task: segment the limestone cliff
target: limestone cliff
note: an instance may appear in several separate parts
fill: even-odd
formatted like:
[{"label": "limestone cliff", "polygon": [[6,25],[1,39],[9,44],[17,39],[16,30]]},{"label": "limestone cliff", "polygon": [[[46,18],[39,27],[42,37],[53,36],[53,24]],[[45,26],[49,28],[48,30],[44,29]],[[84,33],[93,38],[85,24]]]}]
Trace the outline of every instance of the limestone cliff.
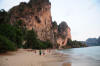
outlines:
[{"label": "limestone cliff", "polygon": [[58,33],[59,35],[57,39],[57,43],[60,44],[60,48],[62,46],[65,46],[67,44],[67,40],[70,39],[71,39],[71,35],[69,26],[65,23],[67,22],[65,22],[64,21],[60,23],[58,27]]},{"label": "limestone cliff", "polygon": [[[65,29],[62,29],[63,27],[63,23],[60,24],[58,28],[58,25],[56,29],[55,27],[55,30],[54,30],[52,22],[51,11],[51,2],[50,4],[49,0],[31,0],[27,3],[23,2],[19,4],[21,5],[16,6],[11,9],[10,9],[9,13],[11,18],[10,19],[10,23],[13,25],[15,25],[17,21],[21,20],[22,21],[21,26],[25,27],[29,30],[34,29],[37,34],[38,38],[39,39],[43,41],[45,41],[49,40],[51,43],[56,44],[56,43],[60,45],[62,44],[65,45],[67,41],[67,39],[71,37],[70,32],[70,28],[66,25],[64,28]],[[63,39],[62,37],[63,35]]]},{"label": "limestone cliff", "polygon": [[[67,40],[70,39],[71,39],[71,35],[70,31],[71,31],[69,27],[66,23],[67,22],[62,21],[64,22],[62,22],[58,25],[57,26],[56,22],[53,22],[53,27],[54,37],[56,41],[56,42],[59,46],[60,49],[61,47],[66,45],[67,44]],[[55,25],[55,26],[54,27],[54,25]]]}]

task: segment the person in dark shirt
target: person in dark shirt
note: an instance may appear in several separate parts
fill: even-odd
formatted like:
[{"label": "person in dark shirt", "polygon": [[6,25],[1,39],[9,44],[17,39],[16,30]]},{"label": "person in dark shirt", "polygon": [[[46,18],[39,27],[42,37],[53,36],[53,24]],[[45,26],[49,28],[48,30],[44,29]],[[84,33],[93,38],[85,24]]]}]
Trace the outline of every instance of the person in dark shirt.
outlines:
[{"label": "person in dark shirt", "polygon": [[42,53],[40,49],[39,51],[39,55],[43,54]]}]

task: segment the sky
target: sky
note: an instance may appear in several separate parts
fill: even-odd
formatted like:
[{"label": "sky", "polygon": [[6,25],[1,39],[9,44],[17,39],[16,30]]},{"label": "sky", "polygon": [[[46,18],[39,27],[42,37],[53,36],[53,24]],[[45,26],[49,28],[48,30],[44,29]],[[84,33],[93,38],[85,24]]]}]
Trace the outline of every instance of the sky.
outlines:
[{"label": "sky", "polygon": [[[52,19],[53,21],[57,21],[58,25],[59,23],[60,25],[61,21],[66,21],[66,22],[69,26],[71,29],[72,40],[84,41],[85,40],[88,38],[98,38],[100,35],[100,0],[50,0],[51,4],[51,11]],[[0,9],[5,9],[7,11],[14,6],[18,5],[21,2],[27,2],[30,0],[0,0]]]}]

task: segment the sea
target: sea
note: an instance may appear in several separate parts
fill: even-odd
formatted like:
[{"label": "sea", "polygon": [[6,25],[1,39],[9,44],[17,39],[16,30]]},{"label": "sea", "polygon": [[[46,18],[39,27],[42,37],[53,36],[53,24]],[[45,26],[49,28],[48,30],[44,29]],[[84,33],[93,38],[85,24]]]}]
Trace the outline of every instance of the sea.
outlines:
[{"label": "sea", "polygon": [[71,63],[70,64],[69,66],[100,66],[100,46],[90,46],[92,47],[79,48],[75,48],[60,50],[58,50],[56,51],[67,55],[66,57],[68,58],[64,61],[67,63]]}]

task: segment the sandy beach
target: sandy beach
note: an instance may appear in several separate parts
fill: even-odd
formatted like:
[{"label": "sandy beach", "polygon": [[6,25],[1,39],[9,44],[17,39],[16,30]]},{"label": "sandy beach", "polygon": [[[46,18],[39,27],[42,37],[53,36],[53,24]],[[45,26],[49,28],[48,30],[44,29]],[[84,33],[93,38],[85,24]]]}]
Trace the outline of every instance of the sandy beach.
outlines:
[{"label": "sandy beach", "polygon": [[44,49],[45,55],[39,55],[39,50],[36,50],[36,53],[32,50],[19,49],[18,51],[10,52],[9,52],[5,54],[0,54],[0,66],[71,66],[69,65],[71,64],[67,63],[68,64],[64,63],[65,58],[66,60],[67,58],[63,56],[65,55],[58,53],[56,53],[55,50],[51,50],[51,52],[50,53],[45,50]]},{"label": "sandy beach", "polygon": [[[92,58],[89,56],[89,57],[82,55],[74,55],[76,56],[72,55],[68,55],[67,53],[67,55],[60,53],[59,54],[56,50],[52,50],[49,52],[46,50],[42,50],[42,55],[39,55],[39,50],[34,51],[36,50],[26,49],[20,49],[18,50],[13,52],[9,52],[1,54],[0,55],[0,66],[100,66],[100,61],[98,60],[96,60]],[[45,53],[43,56],[43,52]]]}]

